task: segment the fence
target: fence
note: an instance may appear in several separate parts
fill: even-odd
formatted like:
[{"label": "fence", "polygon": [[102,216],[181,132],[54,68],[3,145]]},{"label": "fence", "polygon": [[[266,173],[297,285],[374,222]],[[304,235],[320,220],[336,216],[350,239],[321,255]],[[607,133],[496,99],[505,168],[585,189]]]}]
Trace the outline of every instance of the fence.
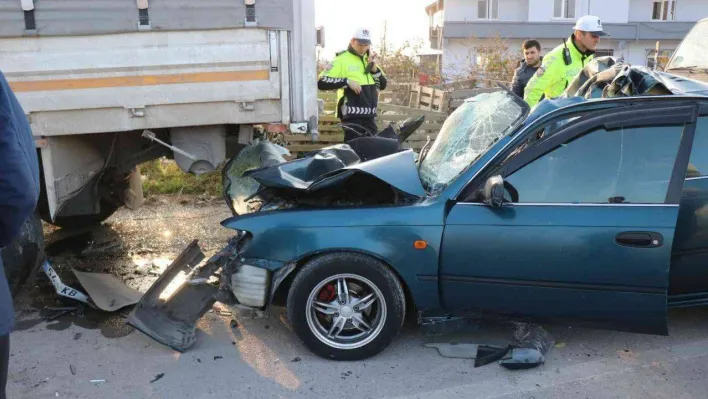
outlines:
[{"label": "fence", "polygon": [[[407,139],[403,146],[418,151],[424,146],[428,137],[434,140],[448,115],[444,113],[423,109],[407,107],[390,103],[384,103],[380,101],[378,107],[378,114],[376,120],[379,129],[383,129],[390,123],[398,123],[410,117],[425,115],[425,122],[416,132]],[[313,143],[310,135],[286,135],[285,139],[289,143],[287,147],[294,155],[300,152],[314,151],[330,145],[343,143],[344,133],[341,127],[337,126],[341,121],[334,116],[336,104],[336,92],[318,92],[318,98],[324,102],[324,108],[319,117],[319,129],[320,137],[319,141]]]},{"label": "fence", "polygon": [[477,88],[467,89],[445,90],[433,87],[416,87],[411,89],[410,99],[409,103],[411,107],[426,110],[437,111],[448,115],[461,105],[465,99],[484,93],[489,93],[501,90],[498,88]]}]

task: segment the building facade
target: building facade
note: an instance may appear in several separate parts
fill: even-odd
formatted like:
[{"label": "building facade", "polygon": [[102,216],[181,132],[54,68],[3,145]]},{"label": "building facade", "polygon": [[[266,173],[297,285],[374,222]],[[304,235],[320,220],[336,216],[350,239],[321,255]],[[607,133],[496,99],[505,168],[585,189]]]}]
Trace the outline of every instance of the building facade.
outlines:
[{"label": "building facade", "polygon": [[437,0],[425,8],[430,18],[430,48],[442,50],[440,69],[446,81],[465,77],[466,71],[481,61],[479,49],[494,42],[502,43],[521,57],[520,46],[525,39],[536,39],[542,44],[542,54],[548,52],[571,34],[575,19],[588,14],[599,16],[604,28],[611,36],[602,38],[597,55],[611,55],[622,58],[633,65],[653,65],[658,40],[660,61],[668,59],[682,38],[697,21],[708,16],[708,0]]}]

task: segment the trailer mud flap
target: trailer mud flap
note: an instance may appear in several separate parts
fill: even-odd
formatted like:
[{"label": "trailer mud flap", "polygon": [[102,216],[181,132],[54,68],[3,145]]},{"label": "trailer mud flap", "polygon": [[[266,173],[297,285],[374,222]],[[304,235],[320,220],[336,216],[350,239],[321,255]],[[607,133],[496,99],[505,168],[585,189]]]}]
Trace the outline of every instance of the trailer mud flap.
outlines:
[{"label": "trailer mud flap", "polygon": [[[198,245],[198,241],[194,240],[165,271],[156,281],[141,299],[129,316],[127,323],[157,341],[179,352],[183,352],[193,345],[196,339],[196,322],[216,303],[215,294],[219,291],[218,287],[206,283],[207,279],[221,267],[222,254],[214,256],[203,266],[194,272],[191,272],[205,257]],[[181,285],[171,293],[168,292],[170,287],[181,280]],[[189,281],[184,280],[185,275]]]}]

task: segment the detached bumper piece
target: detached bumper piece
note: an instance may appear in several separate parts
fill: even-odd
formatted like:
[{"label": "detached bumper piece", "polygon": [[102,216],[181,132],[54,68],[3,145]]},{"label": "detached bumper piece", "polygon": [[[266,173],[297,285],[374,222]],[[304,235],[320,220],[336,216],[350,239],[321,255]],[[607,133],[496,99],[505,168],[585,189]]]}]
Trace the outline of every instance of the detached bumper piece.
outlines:
[{"label": "detached bumper piece", "polygon": [[[208,279],[228,262],[235,252],[235,240],[231,241],[228,246],[208,260],[204,265],[197,269],[194,269],[205,257],[198,245],[198,241],[194,240],[165,271],[144,295],[129,316],[127,323],[157,341],[179,352],[183,352],[192,346],[196,339],[196,322],[216,303],[219,286],[208,283]],[[181,284],[171,292],[171,288],[181,280]]]}]

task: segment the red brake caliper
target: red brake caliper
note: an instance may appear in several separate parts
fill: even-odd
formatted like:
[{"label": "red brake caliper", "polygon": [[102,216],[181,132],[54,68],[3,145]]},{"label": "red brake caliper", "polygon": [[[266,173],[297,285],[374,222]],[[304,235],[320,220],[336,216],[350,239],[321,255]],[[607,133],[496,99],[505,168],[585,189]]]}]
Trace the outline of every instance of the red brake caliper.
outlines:
[{"label": "red brake caliper", "polygon": [[335,290],[335,286],[332,284],[328,284],[322,289],[318,295],[318,300],[322,302],[329,302],[333,301],[336,295]]},{"label": "red brake caliper", "polygon": [[[328,284],[322,289],[318,295],[318,301],[327,303],[332,302],[335,298],[336,294],[336,290],[334,284]],[[328,316],[323,314],[319,312],[316,312],[317,317],[323,322],[327,322]]]}]

